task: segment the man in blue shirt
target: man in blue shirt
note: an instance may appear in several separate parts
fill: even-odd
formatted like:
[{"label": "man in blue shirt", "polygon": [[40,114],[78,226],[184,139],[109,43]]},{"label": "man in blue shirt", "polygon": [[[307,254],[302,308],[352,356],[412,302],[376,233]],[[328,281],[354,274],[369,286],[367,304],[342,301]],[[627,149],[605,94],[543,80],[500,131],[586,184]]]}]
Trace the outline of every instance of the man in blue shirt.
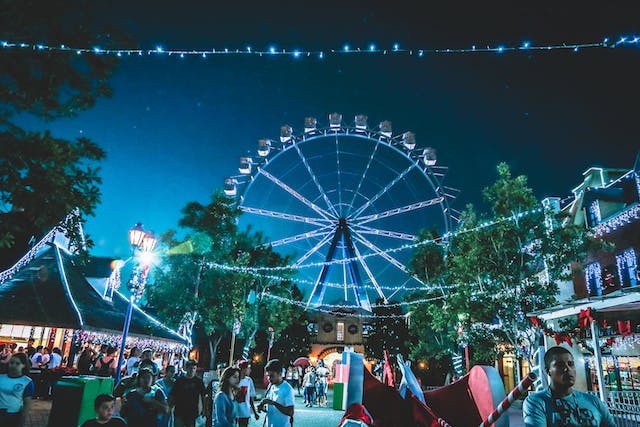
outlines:
[{"label": "man in blue shirt", "polygon": [[562,347],[552,347],[546,353],[544,358],[545,368],[551,383],[548,390],[530,394],[525,401],[523,407],[523,414],[526,427],[616,427],[614,420],[605,404],[596,396],[573,390],[576,374],[574,360],[570,351]]}]

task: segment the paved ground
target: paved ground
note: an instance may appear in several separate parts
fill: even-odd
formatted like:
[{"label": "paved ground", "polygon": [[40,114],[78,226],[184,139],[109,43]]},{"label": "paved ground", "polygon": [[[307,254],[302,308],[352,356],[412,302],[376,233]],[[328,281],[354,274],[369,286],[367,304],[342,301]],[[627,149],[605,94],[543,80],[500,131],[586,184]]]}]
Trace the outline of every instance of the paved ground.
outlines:
[{"label": "paved ground", "polygon": [[[296,397],[295,418],[295,427],[337,427],[343,413],[342,411],[337,411],[330,408],[305,408],[302,397]],[[47,427],[48,417],[51,407],[51,401],[35,400],[26,427]],[[524,427],[521,411],[518,407],[512,407],[508,413],[510,421],[510,427]],[[262,427],[264,418],[263,414],[261,419],[257,421],[254,418],[250,423],[250,427]],[[329,390],[329,402],[332,402],[331,390]],[[262,394],[259,389],[258,394]]]}]

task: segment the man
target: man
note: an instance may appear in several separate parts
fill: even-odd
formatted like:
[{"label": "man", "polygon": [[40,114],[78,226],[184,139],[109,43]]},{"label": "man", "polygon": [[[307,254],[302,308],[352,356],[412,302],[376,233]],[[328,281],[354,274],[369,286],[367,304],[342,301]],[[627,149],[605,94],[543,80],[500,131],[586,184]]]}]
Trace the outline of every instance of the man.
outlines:
[{"label": "man", "polygon": [[28,339],[26,351],[28,358],[31,359],[36,352],[36,348],[33,347],[33,345],[35,341],[33,338],[29,338],[31,339]]},{"label": "man", "polygon": [[258,406],[258,410],[262,412],[267,412],[266,421],[266,427],[288,427],[293,424],[294,406],[294,391],[290,384],[284,381],[282,363],[277,359],[272,359],[265,367],[270,384],[265,397]]},{"label": "man", "polygon": [[323,360],[318,360],[318,366],[316,370],[317,381],[316,382],[316,390],[318,401],[318,406],[325,407],[327,406],[327,399],[328,379],[330,372],[328,368],[324,364]]},{"label": "man", "polygon": [[141,352],[138,347],[133,347],[130,352],[126,364],[126,375],[130,376],[138,372],[140,361],[140,356]]},{"label": "man", "polygon": [[56,368],[60,366],[62,361],[62,357],[60,348],[56,347],[54,347],[50,357],[49,369],[53,369]]},{"label": "man", "polygon": [[30,358],[32,367],[34,369],[40,369],[43,360],[43,356],[42,352],[43,350],[43,346],[39,345],[35,350],[35,351]]},{"label": "man", "polygon": [[238,385],[238,390],[236,394],[236,398],[238,410],[237,414],[239,427],[248,427],[252,412],[257,421],[259,417],[254,405],[254,400],[256,396],[254,383],[251,377],[249,376],[251,372],[251,365],[249,361],[243,360],[238,363],[240,371],[240,381]]},{"label": "man", "polygon": [[185,364],[186,374],[177,379],[169,395],[169,405],[175,407],[174,412],[174,427],[194,427],[196,418],[202,414],[202,408],[204,408],[204,402],[205,386],[202,380],[195,376],[198,363],[194,360],[188,360]]},{"label": "man", "polygon": [[576,373],[573,356],[570,351],[562,347],[552,347],[546,353],[544,359],[545,369],[550,379],[550,386],[548,390],[530,394],[525,401],[523,407],[524,422],[526,427],[616,427],[615,422],[605,404],[595,396],[573,390]]}]

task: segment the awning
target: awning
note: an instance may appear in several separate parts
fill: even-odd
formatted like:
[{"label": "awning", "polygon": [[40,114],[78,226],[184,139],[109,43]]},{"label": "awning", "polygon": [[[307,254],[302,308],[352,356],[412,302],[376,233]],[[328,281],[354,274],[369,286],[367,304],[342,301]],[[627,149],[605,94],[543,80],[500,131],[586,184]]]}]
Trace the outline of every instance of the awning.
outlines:
[{"label": "awning", "polygon": [[[117,334],[121,334],[128,305],[127,298],[115,291],[112,301],[104,299],[86,279],[73,256],[53,244],[48,244],[41,249],[30,262],[25,265],[10,279],[0,285],[0,302],[3,308],[0,312],[0,323],[93,330]],[[129,333],[134,336],[168,340],[186,344],[186,339],[137,307],[134,308]]]},{"label": "awning", "polygon": [[640,287],[636,287],[617,291],[603,296],[591,297],[579,300],[567,302],[551,307],[533,312],[528,314],[528,316],[534,316],[546,321],[552,320],[579,314],[581,310],[589,308],[598,312],[635,311],[640,309]]}]

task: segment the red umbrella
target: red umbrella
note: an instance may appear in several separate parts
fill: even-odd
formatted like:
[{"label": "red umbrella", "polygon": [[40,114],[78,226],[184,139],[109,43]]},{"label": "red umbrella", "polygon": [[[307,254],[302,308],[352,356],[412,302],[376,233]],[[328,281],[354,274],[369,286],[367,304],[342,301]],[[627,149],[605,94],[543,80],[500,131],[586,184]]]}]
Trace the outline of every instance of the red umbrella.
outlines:
[{"label": "red umbrella", "polygon": [[312,364],[311,363],[308,358],[304,357],[298,357],[293,363],[294,366],[302,366],[300,367],[305,368]]}]

